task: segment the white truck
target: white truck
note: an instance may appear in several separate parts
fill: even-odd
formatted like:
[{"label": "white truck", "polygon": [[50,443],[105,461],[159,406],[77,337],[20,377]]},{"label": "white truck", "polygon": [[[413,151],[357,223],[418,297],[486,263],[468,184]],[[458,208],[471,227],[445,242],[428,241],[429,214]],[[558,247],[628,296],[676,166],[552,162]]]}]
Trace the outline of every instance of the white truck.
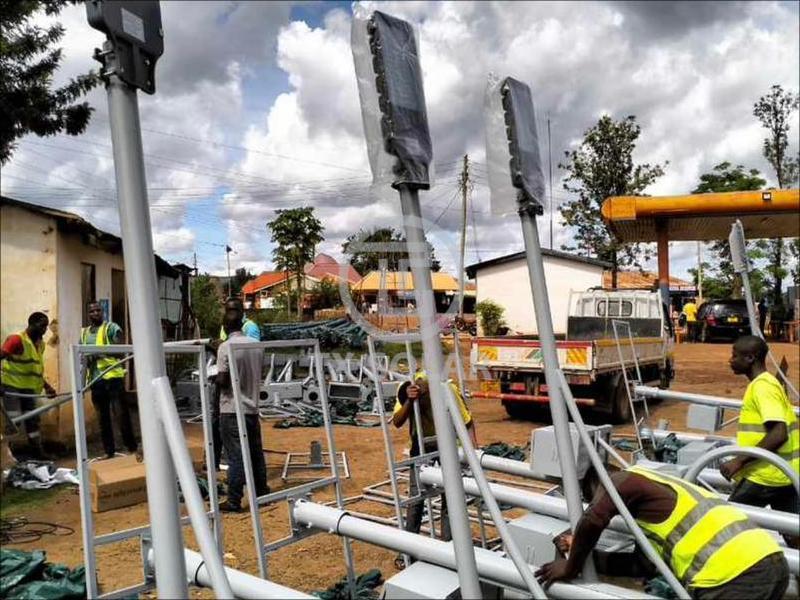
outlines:
[{"label": "white truck", "polygon": [[[624,368],[630,380],[639,380],[636,363],[641,374],[641,382],[667,387],[674,374],[672,366],[672,322],[665,316],[659,293],[645,290],[592,290],[570,294],[566,339],[556,341],[559,364],[579,405],[590,406],[609,414],[614,421],[623,422],[630,420],[631,412],[623,374]],[[471,355],[472,370],[479,375],[480,389],[472,394],[476,398],[500,399],[510,416],[521,418],[533,415],[535,406],[549,403],[539,340],[532,336],[504,336],[500,337],[478,337],[473,340]],[[617,336],[613,333],[616,320]]]}]

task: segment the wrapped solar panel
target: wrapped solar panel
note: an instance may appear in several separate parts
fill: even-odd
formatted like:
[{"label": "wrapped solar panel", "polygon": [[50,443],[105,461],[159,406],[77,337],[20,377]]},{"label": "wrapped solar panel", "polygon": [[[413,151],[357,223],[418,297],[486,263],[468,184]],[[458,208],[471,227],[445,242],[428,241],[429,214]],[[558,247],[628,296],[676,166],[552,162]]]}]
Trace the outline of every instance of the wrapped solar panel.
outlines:
[{"label": "wrapped solar panel", "polygon": [[429,189],[432,179],[432,148],[428,124],[417,40],[412,26],[407,22],[378,11],[366,14],[357,10],[351,27],[351,43],[361,104],[362,117],[374,184],[388,183],[395,188],[406,186],[418,189]]},{"label": "wrapped solar panel", "polygon": [[488,165],[491,209],[493,214],[503,215],[518,211],[520,201],[534,205],[538,214],[542,214],[546,191],[544,180],[534,108],[530,88],[525,84],[510,77],[500,79],[490,73],[486,92],[484,111],[487,161]]}]

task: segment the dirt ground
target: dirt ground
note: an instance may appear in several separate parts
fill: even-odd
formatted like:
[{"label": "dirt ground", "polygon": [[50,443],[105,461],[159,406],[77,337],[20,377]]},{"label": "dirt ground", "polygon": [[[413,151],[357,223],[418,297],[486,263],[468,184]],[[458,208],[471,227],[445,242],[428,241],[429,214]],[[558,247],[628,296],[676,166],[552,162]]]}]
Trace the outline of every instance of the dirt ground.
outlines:
[{"label": "dirt ground", "polygon": [[[322,590],[344,575],[342,541],[334,536],[321,534],[277,551],[269,556],[269,578],[277,582],[305,591]],[[747,381],[730,373],[727,363],[730,351],[730,344],[683,344],[676,347],[674,389],[741,399]],[[3,512],[3,518],[22,514],[30,520],[56,522],[76,529],[74,534],[62,537],[46,536],[40,542],[17,545],[24,550],[41,549],[47,551],[48,560],[75,567],[82,563],[79,502],[76,490],[63,489],[44,505],[31,507],[17,506]],[[338,450],[346,452],[351,474],[344,486],[345,497],[358,496],[364,487],[388,478],[380,428],[362,428],[335,426],[335,438]],[[496,400],[473,400],[472,407],[480,445],[501,441],[511,444],[524,445],[530,441],[531,431],[542,424],[510,419]],[[270,422],[263,425],[264,446],[268,449],[269,480],[273,490],[286,487],[279,479],[285,451],[307,452],[310,441],[318,440],[325,445],[323,429],[274,429]],[[141,561],[137,544],[130,541],[101,548],[98,553],[99,577],[101,586],[111,589],[133,584],[141,579]],[[249,513],[224,516],[226,560],[228,564],[257,575],[258,571]],[[95,515],[97,534],[147,524],[146,504]],[[379,568],[386,578],[395,573],[393,552],[355,541],[353,545],[357,571]],[[263,511],[262,521],[267,539],[274,540],[288,534],[287,504],[281,503]],[[652,419],[668,418],[673,429],[684,429],[686,405],[678,403],[662,403],[651,408]],[[771,344],[778,361],[786,355],[794,383],[799,385],[800,355],[797,345]],[[384,505],[362,501],[349,506],[355,510],[386,516],[393,511]],[[406,428],[392,431],[395,450],[399,458],[408,441]],[[332,492],[316,494],[315,499],[323,502],[333,499]],[[196,548],[191,531],[186,528],[187,546]],[[199,425],[187,429],[188,435],[200,435]],[[615,430],[629,432],[631,426],[621,426]],[[206,597],[209,592],[196,592]]]}]

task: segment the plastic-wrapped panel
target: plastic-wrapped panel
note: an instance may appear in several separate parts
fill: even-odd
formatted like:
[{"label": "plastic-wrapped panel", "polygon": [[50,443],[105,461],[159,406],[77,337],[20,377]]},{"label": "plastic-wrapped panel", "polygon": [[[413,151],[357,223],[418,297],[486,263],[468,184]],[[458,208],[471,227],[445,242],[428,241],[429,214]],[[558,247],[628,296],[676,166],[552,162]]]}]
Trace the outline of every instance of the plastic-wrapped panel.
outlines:
[{"label": "plastic-wrapped panel", "polygon": [[534,203],[541,214],[545,193],[545,188],[534,109],[530,88],[525,84],[509,77],[501,80],[490,74],[485,101],[485,119],[487,158],[489,169],[490,196],[492,212],[496,214],[507,214],[516,210],[518,198]]},{"label": "plastic-wrapped panel", "polygon": [[361,103],[363,122],[374,183],[389,183],[396,188],[404,185],[427,190],[431,183],[430,165],[432,158],[432,147],[429,133],[417,42],[413,28],[406,22],[377,11],[368,16],[357,12],[352,23],[351,42]]}]

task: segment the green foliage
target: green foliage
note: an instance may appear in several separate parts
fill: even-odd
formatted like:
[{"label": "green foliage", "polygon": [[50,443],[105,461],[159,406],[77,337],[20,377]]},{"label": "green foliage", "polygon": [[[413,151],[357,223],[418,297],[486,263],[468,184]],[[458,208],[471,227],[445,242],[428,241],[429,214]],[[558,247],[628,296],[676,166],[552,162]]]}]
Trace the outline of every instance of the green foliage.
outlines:
[{"label": "green foliage", "polygon": [[[355,250],[355,244],[405,243],[406,239],[404,234],[391,227],[384,227],[368,230],[362,229],[355,233],[348,236],[342,245],[342,252],[349,257],[349,262],[357,272],[363,276],[371,271],[380,270],[381,261],[386,260],[388,271],[408,270],[408,251],[381,250],[377,245],[374,249],[362,250]],[[437,272],[441,270],[441,265],[435,255],[433,246],[429,243],[430,252],[429,257],[432,271]]]},{"label": "green foliage", "polygon": [[[301,207],[292,209],[276,210],[276,218],[266,224],[271,234],[271,240],[275,245],[273,252],[273,259],[276,269],[294,273],[297,285],[297,290],[303,290],[304,266],[314,260],[316,247],[324,238],[322,234],[324,229],[322,223],[315,217],[313,207]],[[297,293],[296,298],[297,315],[299,319],[302,313],[302,293]]]},{"label": "green foliage", "polygon": [[[253,273],[244,268],[239,268],[235,270],[235,274],[231,278],[231,296],[240,296],[242,288],[247,282],[255,277]],[[227,285],[226,290],[227,292]]]},{"label": "green foliage", "polygon": [[[797,181],[800,174],[800,159],[791,157],[788,150],[792,115],[800,106],[800,97],[797,93],[786,91],[779,85],[773,85],[769,93],[761,97],[754,105],[753,114],[769,134],[763,141],[762,151],[764,156],[775,171],[778,187],[782,189]],[[789,273],[784,264],[784,240],[779,238],[769,240],[767,251],[768,264],[766,268],[772,285],[773,302],[777,306],[782,304],[782,281]]]},{"label": "green foliage", "polygon": [[487,299],[477,303],[476,310],[481,326],[484,335],[489,336],[493,336],[498,334],[502,328],[506,327],[504,316],[505,309],[497,303]]},{"label": "green foliage", "polygon": [[311,303],[314,310],[333,308],[342,306],[339,283],[329,278],[324,278],[315,284],[311,291]]},{"label": "green foliage", "polygon": [[[740,277],[733,269],[728,239],[711,242],[709,246],[716,259],[714,266],[703,264],[703,295],[707,298],[740,298],[742,294],[742,282]],[[747,170],[741,165],[734,166],[726,161],[715,166],[711,172],[700,176],[700,181],[692,193],[730,192],[756,190],[762,189],[766,182],[756,168]],[[747,240],[747,253],[751,263],[764,258],[765,240]],[[760,298],[764,291],[764,273],[757,269],[751,276],[751,288],[756,298]],[[694,283],[697,284],[697,269],[689,269],[694,278]]]},{"label": "green foliage", "polygon": [[46,28],[35,24],[41,11],[48,16],[55,16],[66,6],[77,2],[62,0],[0,1],[0,21],[2,25],[2,37],[0,41],[0,125],[0,164],[5,164],[10,158],[20,137],[30,133],[40,136],[51,136],[63,131],[71,135],[78,135],[84,132],[93,110],[87,102],[75,102],[99,83],[98,73],[92,71],[71,80],[62,87],[52,88],[53,77],[62,60],[62,51],[58,44],[64,33],[64,27],[57,23]]},{"label": "green foliage", "polygon": [[791,276],[794,286],[800,286],[800,238],[793,238],[788,243],[789,254],[793,257],[793,266],[791,270]]},{"label": "green foliage", "polygon": [[565,152],[565,163],[558,165],[567,172],[563,188],[578,197],[565,203],[559,208],[565,224],[571,228],[576,245],[562,245],[564,250],[593,255],[612,264],[614,277],[620,266],[634,265],[641,268],[641,261],[650,257],[647,248],[641,244],[621,244],[611,236],[601,216],[601,205],[605,199],[612,196],[633,195],[642,195],[643,191],[664,173],[663,165],[634,164],[633,155],[641,130],[634,115],[618,121],[606,115],[587,131],[578,149]]},{"label": "green foliage", "polygon": [[192,308],[199,327],[201,336],[215,338],[219,335],[222,319],[222,300],[219,295],[217,288],[208,274],[202,274],[194,279],[191,284],[191,294]]},{"label": "green foliage", "polygon": [[252,309],[247,311],[247,316],[260,326],[265,324],[290,322],[291,320],[285,309],[274,308],[272,309]]}]

